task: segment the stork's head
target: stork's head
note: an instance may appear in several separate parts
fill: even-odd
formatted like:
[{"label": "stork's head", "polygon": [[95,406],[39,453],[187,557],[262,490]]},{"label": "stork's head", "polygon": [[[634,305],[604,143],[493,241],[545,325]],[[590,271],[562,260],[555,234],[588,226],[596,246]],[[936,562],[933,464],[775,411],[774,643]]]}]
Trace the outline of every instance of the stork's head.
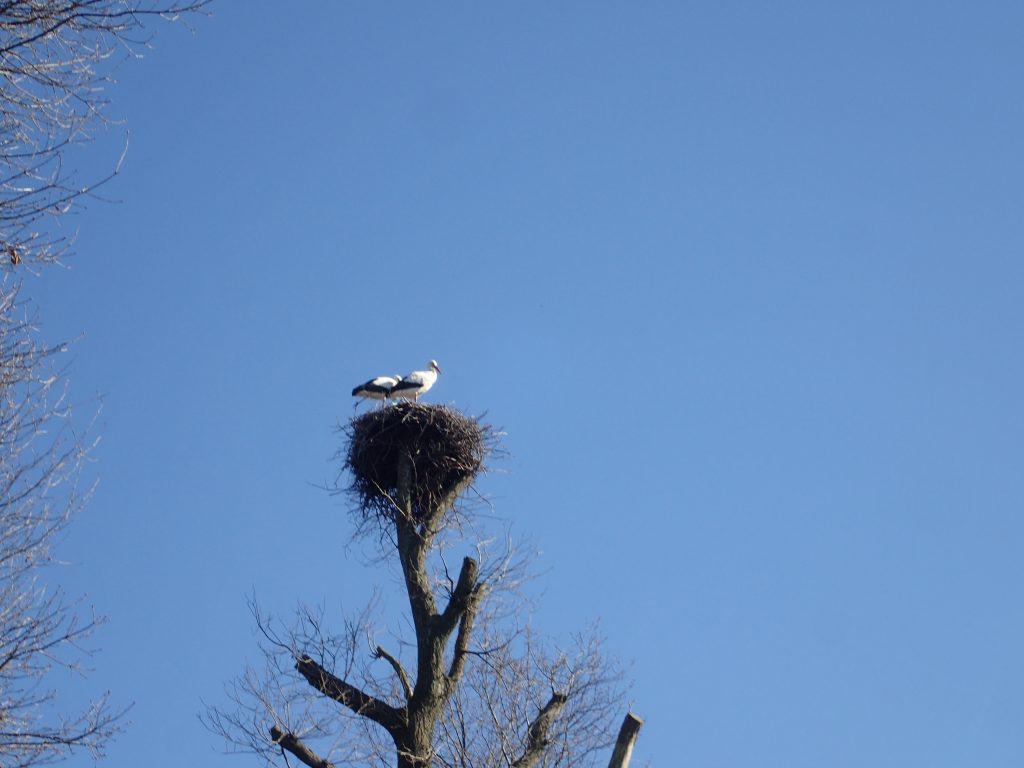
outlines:
[{"label": "stork's head", "polygon": [[429,368],[433,370],[438,373],[441,373],[441,370],[436,360],[429,360]]}]

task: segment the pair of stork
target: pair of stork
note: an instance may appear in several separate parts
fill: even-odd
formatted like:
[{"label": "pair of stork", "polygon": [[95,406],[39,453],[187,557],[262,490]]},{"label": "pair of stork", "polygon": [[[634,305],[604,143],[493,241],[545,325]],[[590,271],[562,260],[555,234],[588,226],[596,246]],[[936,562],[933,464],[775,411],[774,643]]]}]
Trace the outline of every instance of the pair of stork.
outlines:
[{"label": "pair of stork", "polygon": [[418,400],[419,396],[427,391],[434,385],[441,370],[435,360],[430,360],[425,371],[414,371],[404,376],[381,376],[370,380],[354,388],[352,392],[352,396],[383,401],[389,399],[407,399]]}]

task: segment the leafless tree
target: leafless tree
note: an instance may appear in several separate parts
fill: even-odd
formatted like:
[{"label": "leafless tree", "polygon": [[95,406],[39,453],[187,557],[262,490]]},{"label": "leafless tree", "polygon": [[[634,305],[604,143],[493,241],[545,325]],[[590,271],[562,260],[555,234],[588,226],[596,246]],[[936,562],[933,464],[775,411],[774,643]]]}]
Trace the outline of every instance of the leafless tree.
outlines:
[{"label": "leafless tree", "polygon": [[[267,765],[288,766],[292,757],[313,768],[339,765],[474,768],[545,768],[594,765],[598,752],[614,742],[614,720],[622,711],[622,676],[616,665],[603,656],[595,632],[584,633],[563,650],[538,636],[524,619],[524,603],[519,589],[526,564],[505,544],[497,556],[487,555],[493,547],[476,526],[480,517],[460,501],[481,469],[493,435],[486,426],[447,407],[408,403],[377,409],[350,422],[346,465],[354,477],[351,487],[359,531],[377,534],[382,553],[400,568],[408,603],[410,632],[392,626],[387,647],[379,642],[372,607],[334,634],[327,628],[324,609],[300,608],[293,622],[276,621],[252,606],[261,637],[262,668],[249,667],[227,687],[233,707],[209,707],[203,720],[235,750],[259,755]],[[449,554],[456,545],[470,550],[456,573],[448,569]]]},{"label": "leafless tree", "polygon": [[209,0],[0,0],[0,246],[9,265],[53,262],[66,252],[71,238],[56,226],[59,219],[71,211],[75,203],[118,172],[120,162],[113,163],[109,175],[83,183],[75,178],[67,154],[73,146],[89,140],[97,129],[106,123],[107,85],[117,59],[135,56],[147,45],[145,21],[149,16],[176,19],[204,8]]},{"label": "leafless tree", "polygon": [[96,753],[117,729],[118,712],[110,709],[104,696],[74,715],[60,708],[52,677],[56,669],[78,670],[88,650],[85,644],[101,618],[86,616],[59,590],[46,589],[41,580],[42,571],[53,562],[53,545],[75,512],[87,501],[90,488],[78,488],[79,471],[93,445],[74,426],[64,373],[56,364],[62,347],[42,346],[27,306],[19,302],[17,287],[0,291],[0,765],[27,766],[50,762],[78,748]]},{"label": "leafless tree", "polygon": [[42,342],[33,305],[22,297],[16,270],[58,261],[69,247],[70,236],[58,226],[76,203],[118,172],[118,161],[106,176],[83,184],[76,179],[68,153],[106,123],[106,86],[116,60],[135,56],[146,46],[145,19],[158,16],[173,20],[204,7],[210,0],[0,0],[0,764],[7,768],[45,764],[83,751],[97,756],[119,727],[121,711],[111,708],[105,695],[82,707],[64,706],[54,685],[57,671],[78,670],[90,654],[89,639],[102,620],[59,590],[45,587],[46,568],[54,562],[53,548],[64,528],[89,497],[89,488],[79,488],[80,471],[93,446],[72,419],[66,370],[57,364],[65,345]]}]

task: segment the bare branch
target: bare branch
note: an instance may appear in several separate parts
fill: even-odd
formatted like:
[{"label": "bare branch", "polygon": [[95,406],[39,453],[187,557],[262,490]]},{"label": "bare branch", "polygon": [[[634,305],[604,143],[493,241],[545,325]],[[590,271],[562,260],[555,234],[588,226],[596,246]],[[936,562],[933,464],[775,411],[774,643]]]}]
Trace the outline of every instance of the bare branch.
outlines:
[{"label": "bare branch", "polygon": [[412,685],[406,671],[398,659],[387,652],[383,647],[378,645],[375,652],[376,658],[382,658],[390,663],[397,675],[401,684],[406,701],[412,698],[413,692]]},{"label": "bare branch", "polygon": [[463,672],[469,651],[469,643],[477,613],[478,607],[485,593],[483,588],[478,587],[473,592],[467,602],[466,607],[460,619],[459,627],[454,648],[452,661],[447,674],[449,686],[455,686]]},{"label": "bare branch", "polygon": [[311,768],[335,768],[334,764],[321,758],[304,744],[294,734],[284,732],[276,725],[271,727],[270,732],[271,739],[283,749],[294,755],[302,762]]},{"label": "bare branch", "polygon": [[531,768],[537,764],[548,745],[548,732],[553,721],[558,717],[567,702],[567,695],[559,692],[553,692],[551,697],[528,727],[527,747],[522,756],[512,764],[513,768]]},{"label": "bare branch", "polygon": [[344,705],[356,713],[372,720],[391,732],[400,726],[401,716],[399,711],[383,702],[365,693],[361,690],[329,672],[308,656],[303,656],[297,660],[295,668],[307,681],[312,686],[328,697]]},{"label": "bare branch", "polygon": [[463,562],[458,581],[453,591],[447,607],[436,623],[437,632],[440,637],[447,637],[454,629],[456,624],[465,613],[477,586],[477,578],[479,567],[476,561],[466,556]]},{"label": "bare branch", "polygon": [[64,369],[55,364],[65,345],[47,346],[40,342],[30,307],[19,300],[19,285],[0,290],[0,762],[6,765],[32,766],[48,762],[75,750],[100,755],[107,741],[119,730],[123,711],[112,709],[105,695],[77,711],[63,712],[58,691],[47,687],[57,669],[80,672],[83,662],[93,653],[88,641],[105,619],[82,609],[59,590],[48,590],[39,582],[40,570],[55,560],[51,549],[76,512],[90,499],[92,487],[79,487],[80,471],[92,448],[85,431],[76,426],[69,400]]},{"label": "bare branch", "polygon": [[71,246],[65,235],[55,234],[57,222],[119,172],[123,156],[114,163],[110,173],[82,184],[66,161],[70,148],[90,141],[98,130],[112,124],[106,113],[109,100],[106,91],[118,60],[139,57],[139,49],[147,47],[146,19],[157,17],[171,22],[202,11],[210,0],[13,0],[0,4],[0,249],[9,255],[8,268],[57,262]]}]

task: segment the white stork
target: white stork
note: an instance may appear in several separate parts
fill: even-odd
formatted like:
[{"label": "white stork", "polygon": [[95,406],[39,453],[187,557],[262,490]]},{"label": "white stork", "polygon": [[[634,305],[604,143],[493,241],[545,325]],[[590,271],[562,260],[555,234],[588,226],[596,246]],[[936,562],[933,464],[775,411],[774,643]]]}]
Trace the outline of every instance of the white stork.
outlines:
[{"label": "white stork", "polygon": [[381,376],[370,380],[356,387],[352,391],[352,396],[367,399],[372,399],[382,401],[387,399],[395,385],[402,379],[397,373],[395,376]]},{"label": "white stork", "polygon": [[418,400],[419,396],[427,391],[434,385],[441,370],[435,360],[429,360],[428,369],[423,371],[414,371],[404,377],[394,385],[390,393],[390,398]]}]

